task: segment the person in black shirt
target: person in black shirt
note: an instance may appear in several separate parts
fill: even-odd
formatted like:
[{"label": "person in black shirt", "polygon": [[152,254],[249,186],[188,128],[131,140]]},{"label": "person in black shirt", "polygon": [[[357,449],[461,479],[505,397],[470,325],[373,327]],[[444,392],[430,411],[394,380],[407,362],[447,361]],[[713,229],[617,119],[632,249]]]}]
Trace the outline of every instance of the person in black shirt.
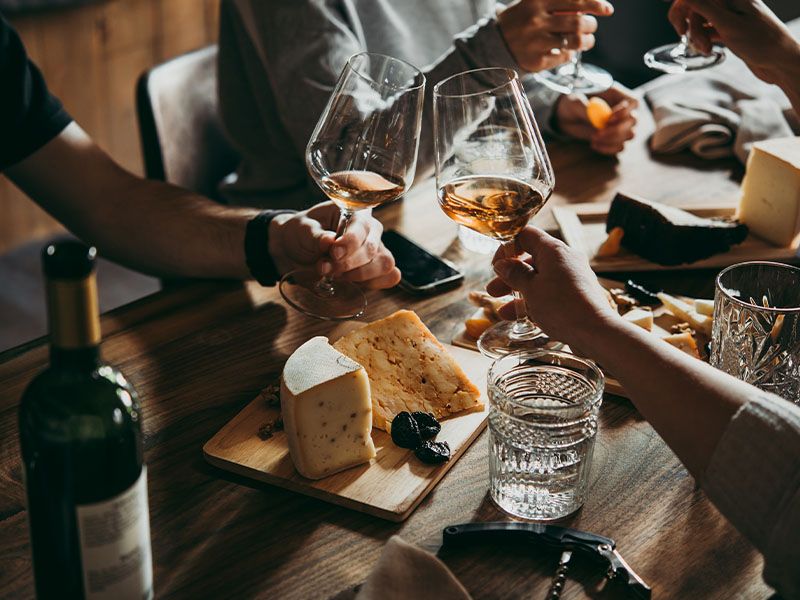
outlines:
[{"label": "person in black shirt", "polygon": [[255,278],[265,285],[274,284],[280,273],[300,265],[316,265],[321,274],[331,274],[375,288],[390,288],[399,282],[400,274],[389,251],[381,243],[382,225],[364,212],[357,214],[343,237],[334,242],[339,210],[331,203],[322,203],[304,212],[264,211],[224,206],[169,184],[143,179],[126,171],[93,142],[50,93],[38,68],[29,59],[18,35],[0,13],[0,170],[31,198],[83,240],[97,246],[102,254],[139,270],[166,277]]}]

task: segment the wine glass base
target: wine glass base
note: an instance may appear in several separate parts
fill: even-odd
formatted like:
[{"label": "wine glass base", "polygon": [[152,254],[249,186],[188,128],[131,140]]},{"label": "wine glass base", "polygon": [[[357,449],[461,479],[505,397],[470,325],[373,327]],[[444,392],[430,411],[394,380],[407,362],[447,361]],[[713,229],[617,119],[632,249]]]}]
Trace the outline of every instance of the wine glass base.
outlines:
[{"label": "wine glass base", "polygon": [[547,87],[564,94],[578,93],[587,94],[597,94],[608,90],[613,84],[613,76],[603,69],[594,65],[581,63],[577,67],[573,62],[568,62],[553,69],[534,74],[535,79]]},{"label": "wine glass base", "polygon": [[680,73],[705,69],[722,63],[726,57],[723,47],[716,45],[712,47],[712,51],[707,55],[693,52],[686,54],[684,50],[688,47],[680,43],[674,43],[652,49],[644,55],[644,63],[650,68],[668,73]]},{"label": "wine glass base", "polygon": [[513,330],[515,325],[515,321],[502,321],[487,329],[477,341],[479,351],[484,355],[491,358],[499,358],[513,352],[524,350],[546,349],[557,350],[563,347],[563,343],[552,340],[540,329],[535,326],[528,332],[522,335],[516,334]]},{"label": "wine glass base", "polygon": [[357,284],[350,282],[338,280],[333,281],[331,290],[327,290],[320,286],[320,276],[315,270],[296,270],[285,275],[280,282],[279,289],[281,294],[288,304],[297,310],[309,316],[323,320],[338,321],[350,319],[358,317],[364,313],[367,303],[365,294]]}]

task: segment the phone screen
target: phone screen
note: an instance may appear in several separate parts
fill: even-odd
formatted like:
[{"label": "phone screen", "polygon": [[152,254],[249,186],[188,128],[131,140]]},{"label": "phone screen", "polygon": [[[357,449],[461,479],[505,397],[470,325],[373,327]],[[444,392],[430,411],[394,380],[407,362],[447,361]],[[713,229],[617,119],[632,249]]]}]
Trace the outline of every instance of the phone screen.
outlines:
[{"label": "phone screen", "polygon": [[411,288],[420,289],[429,289],[437,283],[453,282],[461,278],[461,273],[439,258],[423,249],[407,238],[392,230],[388,230],[383,233],[382,240],[384,244],[394,256],[397,267],[401,270],[403,282]]}]

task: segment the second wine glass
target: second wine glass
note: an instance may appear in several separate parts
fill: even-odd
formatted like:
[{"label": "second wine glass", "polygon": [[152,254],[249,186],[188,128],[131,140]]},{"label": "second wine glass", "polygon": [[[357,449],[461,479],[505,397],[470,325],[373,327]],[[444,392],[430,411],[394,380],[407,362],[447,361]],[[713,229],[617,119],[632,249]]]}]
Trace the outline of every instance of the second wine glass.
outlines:
[{"label": "second wine glass", "polygon": [[[513,240],[551,196],[555,183],[552,167],[531,108],[517,75],[513,70],[501,68],[486,68],[464,72],[444,80],[434,87],[434,133],[438,202],[445,214],[457,223],[502,242]],[[517,303],[519,317],[513,322],[501,322],[486,330],[478,341],[479,350],[486,355],[496,357],[521,349],[544,346],[549,341],[546,335],[519,310],[521,303]]]},{"label": "second wine glass", "polygon": [[[342,211],[336,234],[337,239],[342,236],[356,211],[371,208],[399,198],[414,180],[424,94],[425,77],[417,68],[403,61],[387,56],[366,52],[353,55],[346,64],[307,146],[306,161],[309,173],[322,190]],[[327,276],[321,278],[315,269],[300,269],[286,274],[280,284],[280,292],[290,305],[309,316],[330,320],[343,320],[359,316],[366,308],[366,296],[356,283]]]}]

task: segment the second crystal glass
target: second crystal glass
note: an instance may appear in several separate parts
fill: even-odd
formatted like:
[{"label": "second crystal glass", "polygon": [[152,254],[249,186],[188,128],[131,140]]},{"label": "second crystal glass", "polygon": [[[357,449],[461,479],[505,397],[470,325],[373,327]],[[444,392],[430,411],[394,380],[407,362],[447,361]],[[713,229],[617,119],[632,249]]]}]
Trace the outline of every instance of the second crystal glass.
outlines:
[{"label": "second crystal glass", "polygon": [[[349,58],[306,148],[306,163],[312,177],[322,190],[342,211],[336,234],[337,239],[345,233],[348,223],[356,211],[370,208],[399,198],[413,182],[416,164],[424,94],[425,78],[419,70],[408,63],[391,57],[372,53],[359,53]],[[287,274],[280,283],[281,294],[290,305],[308,315],[329,320],[341,320],[359,316],[366,308],[366,296],[357,284],[328,276],[322,277],[313,269],[300,269]]]},{"label": "second crystal glass", "polygon": [[[513,240],[551,196],[555,183],[553,170],[531,108],[517,75],[512,69],[487,68],[468,71],[445,79],[434,87],[434,134],[438,199],[440,207],[453,221],[502,242]],[[520,349],[543,346],[549,339],[522,312],[518,312],[518,321],[500,323],[488,329],[477,342],[482,353],[495,357]]]}]

